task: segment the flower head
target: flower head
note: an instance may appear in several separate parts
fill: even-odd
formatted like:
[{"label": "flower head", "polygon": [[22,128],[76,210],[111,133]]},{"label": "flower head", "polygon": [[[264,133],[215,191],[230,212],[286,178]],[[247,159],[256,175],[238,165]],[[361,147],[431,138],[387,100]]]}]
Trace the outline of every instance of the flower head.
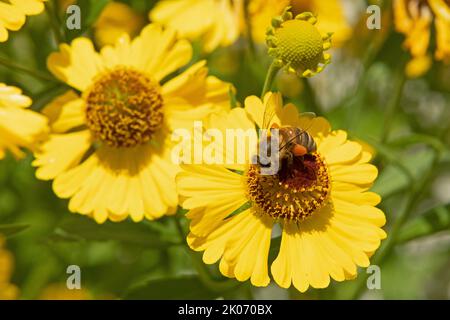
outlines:
[{"label": "flower head", "polygon": [[440,0],[431,0],[427,1],[413,0],[394,0],[393,4],[395,17],[395,26],[397,30],[405,35],[404,47],[410,52],[412,58],[407,66],[406,71],[407,75],[411,77],[418,77],[427,72],[432,64],[432,59],[428,53],[430,45],[432,24],[434,22],[436,33],[436,48],[434,56],[436,60],[446,63],[450,63],[450,7],[448,1]]},{"label": "flower head", "polygon": [[26,1],[16,0],[9,0],[7,1],[0,1],[0,42],[4,42],[8,40],[8,30],[15,31],[20,29],[24,24],[26,20],[26,16],[31,15],[36,15],[41,13],[44,9],[44,4],[42,3],[47,0],[30,0]]},{"label": "flower head", "polygon": [[5,156],[5,150],[9,150],[15,157],[21,157],[24,155],[20,148],[24,147],[29,149],[36,150],[37,143],[46,136],[48,130],[47,123],[47,119],[43,116],[31,110],[26,110],[32,103],[31,99],[23,94],[19,88],[10,86],[0,83],[0,160]]},{"label": "flower head", "polygon": [[313,14],[308,12],[301,13],[294,18],[288,7],[281,16],[277,17],[272,20],[272,27],[267,32],[267,43],[269,47],[269,54],[274,57],[279,66],[283,66],[287,72],[294,73],[304,77],[310,77],[322,71],[325,65],[329,63],[331,59],[330,55],[323,52],[331,48],[331,34],[321,34],[315,26],[317,20]]},{"label": "flower head", "polygon": [[[294,105],[282,106],[281,97],[277,94],[268,93],[263,101],[256,97],[246,98],[245,109],[237,108],[220,115],[212,116],[208,126],[212,128],[239,128],[249,130],[262,127],[265,107],[269,104],[274,104],[277,111],[272,122],[280,126],[306,128],[317,144],[317,150],[294,160],[291,166],[283,166],[276,175],[262,175],[260,164],[226,165],[184,165],[177,177],[178,189],[183,200],[182,206],[190,210],[187,217],[191,220],[188,241],[191,248],[197,251],[203,251],[203,261],[209,265],[220,260],[220,270],[223,275],[243,281],[250,279],[254,286],[267,286],[270,281],[268,267],[270,246],[279,249],[278,255],[271,265],[271,273],[276,283],[285,289],[293,285],[302,293],[310,287],[323,288],[328,286],[331,278],[339,282],[357,277],[357,266],[367,267],[371,256],[386,236],[381,228],[385,223],[385,214],[375,206],[380,202],[380,197],[369,190],[377,175],[377,169],[369,163],[372,155],[365,151],[359,143],[349,140],[345,131],[331,131],[329,124],[324,118],[313,118],[299,115]],[[282,229],[281,244],[272,239],[272,231],[277,224]]]},{"label": "flower head", "polygon": [[70,44],[60,45],[60,51],[49,55],[48,67],[54,75],[78,91],[70,90],[50,103],[43,111],[49,118],[52,133],[49,139],[35,155],[37,159],[32,163],[38,168],[36,174],[39,179],[54,180],[53,189],[60,198],[70,198],[69,210],[93,217],[99,224],[106,220],[121,221],[130,216],[135,221],[158,218],[165,214],[175,212],[178,203],[174,179],[178,167],[172,163],[170,155],[171,147],[170,134],[173,129],[188,126],[193,119],[200,119],[211,112],[229,108],[229,85],[209,75],[204,61],[195,64],[175,77],[169,76],[188,63],[192,55],[191,45],[186,40],[178,40],[174,31],[152,24],[143,29],[140,35],[131,41],[125,34],[114,46],[105,46],[98,54],[89,38],[77,38]]}]

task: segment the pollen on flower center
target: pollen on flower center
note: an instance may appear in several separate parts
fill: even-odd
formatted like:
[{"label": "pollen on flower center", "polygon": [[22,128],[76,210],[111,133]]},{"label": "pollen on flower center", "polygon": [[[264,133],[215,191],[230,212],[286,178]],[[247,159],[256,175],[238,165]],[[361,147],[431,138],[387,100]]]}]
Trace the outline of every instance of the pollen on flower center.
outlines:
[{"label": "pollen on flower center", "polygon": [[292,67],[296,69],[298,68],[309,69],[313,68],[321,61],[323,50],[323,42],[322,37],[316,27],[307,21],[297,20],[290,20],[283,23],[281,27],[275,31],[275,44],[279,49],[281,58],[287,61],[291,62]]},{"label": "pollen on flower center", "polygon": [[125,67],[119,67],[104,73],[97,77],[84,96],[86,103],[86,117],[87,125],[95,137],[109,146],[118,148],[123,147],[134,147],[148,142],[163,123],[163,101],[158,84],[152,81],[142,73],[131,68]]},{"label": "pollen on flower center", "polygon": [[268,29],[266,38],[269,49],[269,54],[275,58],[275,63],[280,67],[284,67],[287,72],[294,73],[304,77],[311,77],[323,70],[325,65],[330,62],[331,56],[323,51],[325,51],[331,48],[331,34],[321,34],[315,25],[317,21],[316,17],[310,12],[305,12],[298,15],[294,18],[288,7],[281,16],[275,17],[272,21],[272,26]]},{"label": "pollen on flower center", "polygon": [[292,168],[283,167],[277,175],[260,175],[260,169],[258,165],[251,165],[246,174],[246,179],[248,190],[248,195],[251,201],[264,213],[275,219],[283,219],[291,221],[302,221],[327,204],[331,188],[331,182],[327,168],[321,157],[318,153],[305,155],[303,162],[300,158],[295,160]]}]

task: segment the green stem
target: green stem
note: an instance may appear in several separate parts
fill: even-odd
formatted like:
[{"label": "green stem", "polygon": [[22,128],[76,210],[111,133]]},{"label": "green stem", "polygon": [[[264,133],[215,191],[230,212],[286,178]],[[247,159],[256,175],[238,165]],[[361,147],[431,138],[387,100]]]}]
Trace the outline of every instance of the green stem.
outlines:
[{"label": "green stem", "polygon": [[49,2],[45,2],[45,6],[47,15],[49,19],[52,30],[56,40],[57,44],[63,43],[64,42],[60,26],[60,24],[57,17],[57,14],[54,9],[53,11],[53,7]]},{"label": "green stem", "polygon": [[403,92],[404,87],[406,80],[406,78],[403,67],[399,68],[399,73],[396,80],[394,89],[394,93],[391,100],[390,100],[385,114],[384,121],[384,128],[382,133],[381,142],[383,145],[387,141],[391,132],[394,121],[395,116],[400,106],[400,103]]},{"label": "green stem", "polygon": [[263,89],[261,96],[261,98],[264,98],[265,94],[271,90],[275,77],[280,69],[280,68],[277,63],[274,62],[276,61],[273,61],[270,67],[266,76],[266,77]]},{"label": "green stem", "polygon": [[2,57],[0,57],[0,65],[2,65],[8,68],[17,70],[18,71],[28,74],[34,77],[45,81],[56,82],[56,80],[52,77],[43,73],[39,72],[39,71],[28,68],[10,61],[9,60]]}]

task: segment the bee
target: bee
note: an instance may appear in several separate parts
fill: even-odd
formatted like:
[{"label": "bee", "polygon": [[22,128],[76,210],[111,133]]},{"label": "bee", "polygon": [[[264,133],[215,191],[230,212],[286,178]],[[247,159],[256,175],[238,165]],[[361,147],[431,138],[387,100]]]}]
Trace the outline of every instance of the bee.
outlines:
[{"label": "bee", "polygon": [[[262,129],[269,130],[267,145],[270,146],[270,141],[274,131],[278,130],[278,137],[279,167],[277,174],[279,174],[282,169],[285,173],[290,173],[293,168],[295,162],[297,161],[302,165],[305,156],[314,152],[317,150],[317,145],[313,137],[308,133],[306,129],[290,126],[285,126],[281,127],[275,123],[271,125],[271,123],[276,114],[275,107],[276,103],[267,103],[266,108],[264,112],[263,125]],[[312,120],[317,116],[313,113],[302,113],[301,116],[310,118]],[[271,153],[270,147],[269,148],[269,153]],[[277,98],[275,95],[271,97]],[[260,163],[261,166],[265,166]]]}]

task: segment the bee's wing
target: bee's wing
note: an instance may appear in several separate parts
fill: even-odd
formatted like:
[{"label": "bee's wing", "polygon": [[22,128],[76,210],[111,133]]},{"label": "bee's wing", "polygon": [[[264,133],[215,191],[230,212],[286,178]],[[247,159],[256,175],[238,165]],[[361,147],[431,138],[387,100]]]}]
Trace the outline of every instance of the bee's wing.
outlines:
[{"label": "bee's wing", "polygon": [[270,100],[266,102],[263,118],[263,124],[262,128],[265,129],[269,129],[271,121],[272,121],[276,114],[277,110],[276,111],[277,102],[272,100],[278,99],[277,98],[279,97],[275,94],[271,94],[273,95],[269,98]]}]

